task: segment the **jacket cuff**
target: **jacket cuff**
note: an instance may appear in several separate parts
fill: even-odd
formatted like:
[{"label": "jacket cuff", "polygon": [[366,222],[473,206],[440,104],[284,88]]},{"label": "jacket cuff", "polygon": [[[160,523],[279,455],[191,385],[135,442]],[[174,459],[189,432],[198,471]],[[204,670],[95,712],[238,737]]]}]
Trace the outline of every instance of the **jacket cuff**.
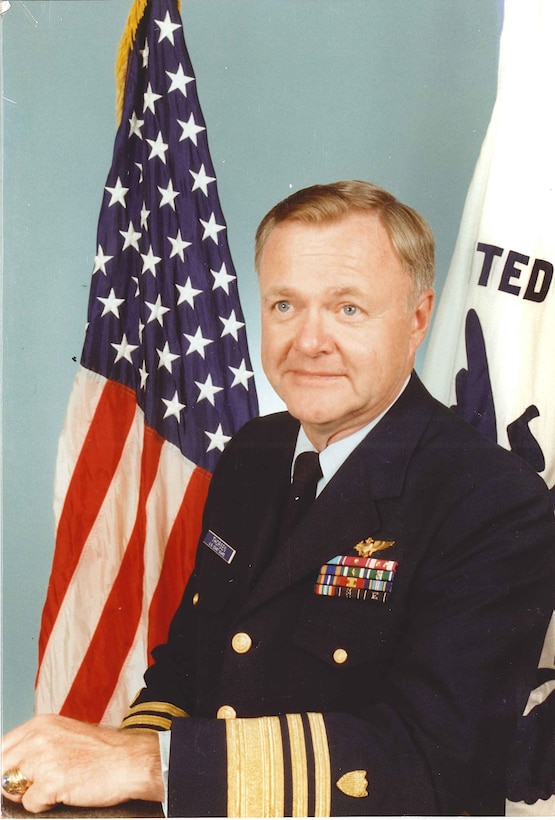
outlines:
[{"label": "jacket cuff", "polygon": [[[169,816],[223,816],[236,817],[299,816],[331,816],[331,766],[324,717],[317,713],[255,718],[234,718],[226,720],[175,720],[172,729],[169,782]],[[354,773],[362,782],[341,784],[346,793],[354,787],[365,790],[366,780],[362,773]]]},{"label": "jacket cuff", "polygon": [[208,816],[225,817],[227,810],[225,785],[227,776],[225,730],[226,720],[209,720],[189,718],[173,720],[171,736],[169,777],[168,782],[168,817],[203,817]]},{"label": "jacket cuff", "polygon": [[129,708],[118,729],[136,729],[144,731],[162,731],[171,730],[174,718],[180,718],[187,717],[187,713],[183,710],[170,703],[154,701],[136,703]]}]

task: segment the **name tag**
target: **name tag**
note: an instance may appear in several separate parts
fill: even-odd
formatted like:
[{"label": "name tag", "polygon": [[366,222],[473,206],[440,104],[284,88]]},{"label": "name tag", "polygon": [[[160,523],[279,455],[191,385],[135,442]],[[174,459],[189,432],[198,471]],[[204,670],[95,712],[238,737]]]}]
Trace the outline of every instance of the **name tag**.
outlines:
[{"label": "name tag", "polygon": [[222,539],[213,532],[209,530],[205,535],[202,542],[207,546],[217,555],[224,560],[227,564],[231,563],[236,554],[236,551]]}]

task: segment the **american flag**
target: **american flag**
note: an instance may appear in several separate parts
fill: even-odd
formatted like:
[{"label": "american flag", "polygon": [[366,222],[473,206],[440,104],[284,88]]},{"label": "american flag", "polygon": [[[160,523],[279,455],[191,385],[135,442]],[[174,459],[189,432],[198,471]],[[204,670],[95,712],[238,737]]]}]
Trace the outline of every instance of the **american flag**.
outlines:
[{"label": "american flag", "polygon": [[211,473],[227,441],[240,426],[257,413],[257,401],[234,270],[203,120],[176,0],[150,0],[138,25],[128,64],[122,115],[100,213],[84,347],[60,440],[54,492],[56,547],[41,627],[35,710],[58,713],[96,723],[117,724],[141,685],[152,647],[163,640],[191,569],[201,525],[201,515]]}]

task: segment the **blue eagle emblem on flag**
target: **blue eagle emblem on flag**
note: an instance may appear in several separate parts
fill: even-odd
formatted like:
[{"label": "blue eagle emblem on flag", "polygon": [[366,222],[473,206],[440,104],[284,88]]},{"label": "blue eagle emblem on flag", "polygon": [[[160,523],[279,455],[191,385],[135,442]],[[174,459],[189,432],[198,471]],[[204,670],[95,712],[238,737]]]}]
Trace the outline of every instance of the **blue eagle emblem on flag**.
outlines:
[{"label": "blue eagle emblem on flag", "polygon": [[[467,359],[467,368],[462,368],[455,376],[456,405],[451,406],[458,414],[490,440],[497,441],[497,425],[495,407],[484,335],[478,314],[473,308],[467,312],[465,327],[465,340]],[[546,464],[544,454],[540,445],[530,429],[530,422],[541,415],[536,405],[530,404],[521,415],[507,426],[507,433],[511,451],[523,458],[539,473],[545,469]],[[551,497],[555,507],[555,486],[550,488]]]}]

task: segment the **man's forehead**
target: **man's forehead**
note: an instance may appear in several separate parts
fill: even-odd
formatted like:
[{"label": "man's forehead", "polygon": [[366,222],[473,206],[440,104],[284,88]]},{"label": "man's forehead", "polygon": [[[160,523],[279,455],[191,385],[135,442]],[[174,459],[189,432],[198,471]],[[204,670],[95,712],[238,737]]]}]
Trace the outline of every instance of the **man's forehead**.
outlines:
[{"label": "man's forehead", "polygon": [[[269,300],[276,299],[287,299],[296,296],[302,288],[302,282],[299,282],[298,286],[278,281],[263,289],[263,294],[264,298]],[[327,297],[334,298],[344,298],[356,296],[362,294],[364,289],[354,281],[347,284],[330,285],[321,289]]]},{"label": "man's forehead", "polygon": [[299,220],[286,220],[280,223],[270,232],[260,257],[260,273],[282,262],[289,261],[293,264],[301,266],[304,258],[309,263],[316,259],[320,263],[338,264],[344,271],[360,269],[369,261],[384,263],[390,266],[401,262],[377,213],[373,211],[366,212],[356,211],[342,218],[320,222],[306,222]]}]

